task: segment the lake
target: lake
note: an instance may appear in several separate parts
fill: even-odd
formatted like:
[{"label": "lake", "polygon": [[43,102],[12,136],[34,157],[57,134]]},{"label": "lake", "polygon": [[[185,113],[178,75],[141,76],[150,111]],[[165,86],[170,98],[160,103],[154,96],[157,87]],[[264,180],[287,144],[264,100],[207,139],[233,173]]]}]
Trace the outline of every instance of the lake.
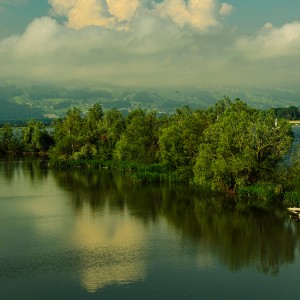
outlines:
[{"label": "lake", "polygon": [[209,194],[182,185],[134,186],[121,174],[113,174],[106,170],[49,170],[46,162],[37,159],[19,160],[0,160],[0,299],[192,299],[300,299],[298,290],[300,266],[300,223],[290,218],[284,209],[274,209],[270,211],[251,210],[246,207],[233,208],[230,201],[217,194]]}]

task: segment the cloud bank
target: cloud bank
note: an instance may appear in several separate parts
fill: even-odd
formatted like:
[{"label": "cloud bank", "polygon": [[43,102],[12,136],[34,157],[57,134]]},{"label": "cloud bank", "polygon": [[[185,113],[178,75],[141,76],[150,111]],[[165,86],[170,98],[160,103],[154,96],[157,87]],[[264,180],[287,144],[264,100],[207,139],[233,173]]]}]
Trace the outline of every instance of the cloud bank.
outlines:
[{"label": "cloud bank", "polygon": [[288,23],[279,28],[267,22],[254,36],[242,35],[235,29],[229,27],[225,21],[235,10],[231,4],[214,0],[76,0],[48,0],[51,7],[49,15],[33,20],[21,35],[11,36],[0,40],[0,59],[2,76],[49,80],[53,81],[108,82],[124,85],[160,86],[165,85],[252,84],[277,83],[292,77],[295,82],[299,79],[296,61],[300,55],[300,22]]},{"label": "cloud bank", "polygon": [[[215,0],[166,0],[157,2],[153,1],[152,2],[139,0],[108,0],[104,1],[96,0],[49,0],[49,3],[52,7],[52,14],[66,17],[66,23],[69,28],[78,29],[84,28],[88,26],[97,26],[120,30],[130,30],[131,21],[142,12],[139,9],[143,10],[143,14],[156,14],[163,18],[166,18],[171,20],[180,27],[187,25],[202,30],[219,25],[218,17],[228,15],[232,12],[233,7],[229,4],[225,3],[220,4]],[[147,6],[147,11],[144,10]],[[151,5],[146,6],[147,3]]]},{"label": "cloud bank", "polygon": [[294,22],[292,23],[286,24],[279,28],[274,27],[271,23],[266,23],[256,36],[252,37],[242,37],[238,39],[237,44],[237,48],[246,56],[254,60],[269,59],[287,57],[299,57],[300,43],[300,22]]}]

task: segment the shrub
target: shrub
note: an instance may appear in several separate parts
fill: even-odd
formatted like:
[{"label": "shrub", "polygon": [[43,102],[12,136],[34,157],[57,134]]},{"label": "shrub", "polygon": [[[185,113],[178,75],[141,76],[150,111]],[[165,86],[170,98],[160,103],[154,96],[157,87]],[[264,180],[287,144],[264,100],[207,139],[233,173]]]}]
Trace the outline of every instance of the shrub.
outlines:
[{"label": "shrub", "polygon": [[284,205],[292,207],[300,207],[300,192],[298,191],[288,191],[284,193],[284,202],[283,200]]},{"label": "shrub", "polygon": [[251,186],[247,186],[239,188],[238,193],[238,199],[243,200],[247,199],[249,201],[253,200],[260,201],[265,203],[269,203],[278,201],[278,200],[283,198],[283,190],[281,185],[274,185],[267,183],[258,183]]}]

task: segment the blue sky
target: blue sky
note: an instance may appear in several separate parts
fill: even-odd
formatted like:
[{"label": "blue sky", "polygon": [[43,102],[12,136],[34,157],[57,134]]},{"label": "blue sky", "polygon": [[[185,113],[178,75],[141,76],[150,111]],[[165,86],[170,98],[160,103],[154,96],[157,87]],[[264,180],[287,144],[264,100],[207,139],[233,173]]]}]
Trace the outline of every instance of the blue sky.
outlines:
[{"label": "blue sky", "polygon": [[237,0],[233,0],[229,2],[235,7],[235,13],[231,16],[229,21],[232,25],[236,25],[242,30],[249,32],[254,32],[264,25],[265,23],[270,22],[277,26],[282,26],[283,24],[298,20],[300,22],[300,17],[299,13],[300,9],[300,1],[294,0],[260,0],[262,1],[255,0],[249,1]]},{"label": "blue sky", "polygon": [[0,0],[0,36],[4,37],[2,36],[18,33],[22,33],[30,22],[35,18],[42,16],[47,15],[50,8],[50,6],[47,0],[26,0],[20,1],[16,0],[14,1],[4,0]]},{"label": "blue sky", "polygon": [[300,1],[292,0],[272,0],[252,1],[230,0],[224,2],[215,0],[0,0],[0,58],[1,78],[22,78],[47,81],[108,82],[125,85],[146,86],[192,85],[273,86],[296,86],[300,79],[299,71],[300,53]]}]

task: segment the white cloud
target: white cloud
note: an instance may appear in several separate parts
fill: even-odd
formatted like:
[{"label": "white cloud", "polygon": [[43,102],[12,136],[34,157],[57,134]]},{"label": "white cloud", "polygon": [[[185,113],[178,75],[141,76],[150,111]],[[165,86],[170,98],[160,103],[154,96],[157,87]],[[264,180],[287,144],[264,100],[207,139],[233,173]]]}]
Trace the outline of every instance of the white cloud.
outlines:
[{"label": "white cloud", "polygon": [[108,7],[109,13],[113,16],[118,20],[118,22],[126,21],[130,21],[133,17],[135,13],[135,12],[139,6],[140,5],[139,0],[117,0],[119,1],[113,0],[106,0]]},{"label": "white cloud", "polygon": [[79,29],[90,26],[111,27],[114,22],[114,19],[108,15],[106,10],[101,1],[97,0],[49,0],[49,2],[52,6],[52,14],[62,15],[67,17],[67,24],[70,28]]},{"label": "white cloud", "polygon": [[14,52],[16,56],[21,57],[31,57],[37,55],[44,56],[48,54],[53,52],[57,46],[58,41],[56,38],[59,30],[59,26],[56,21],[48,17],[41,17],[43,18],[36,19],[29,25],[23,35],[19,38],[14,46]]},{"label": "white cloud", "polygon": [[118,30],[128,28],[122,22],[129,22],[133,17],[140,4],[138,0],[108,0],[104,1],[96,0],[47,0],[52,7],[52,14],[64,16],[67,18],[67,24],[70,28],[77,29],[81,29],[90,26],[97,26],[107,28],[113,28]]},{"label": "white cloud", "polygon": [[[300,77],[295,59],[299,60],[300,48],[300,22],[289,23],[279,28],[267,22],[254,36],[239,36],[239,30],[234,31],[224,25],[223,18],[233,11],[232,5],[213,0],[164,0],[159,3],[151,0],[48,0],[52,7],[52,17],[44,17],[36,19],[29,25],[23,34],[13,36],[0,40],[0,54],[1,76],[10,77],[16,75],[27,78],[64,81],[65,80],[112,82],[117,84],[140,85],[180,85],[191,84],[255,82],[261,84],[267,80],[280,81],[283,74],[297,81]],[[61,18],[56,19],[57,15],[65,18],[65,23],[61,24]]]},{"label": "white cloud", "polygon": [[220,18],[228,15],[232,12],[233,8],[230,4],[224,3],[221,6],[217,0],[164,0],[157,3],[153,1],[149,3],[149,0],[58,0],[47,0],[52,7],[52,14],[64,16],[67,18],[67,23],[70,28],[79,29],[89,26],[97,26],[122,30],[131,28],[131,22],[138,13],[139,9],[143,10],[143,15],[150,15],[154,12],[164,18],[169,18],[181,28],[185,25],[188,25],[202,31],[207,31],[208,28],[214,27],[220,25]]},{"label": "white cloud", "polygon": [[52,8],[52,13],[55,15],[59,15],[68,16],[68,14],[72,8],[76,6],[77,0],[48,0],[48,1]]},{"label": "white cloud", "polygon": [[234,11],[234,7],[230,4],[226,3],[222,3],[220,8],[219,12],[222,17],[228,16]]},{"label": "white cloud", "polygon": [[[2,74],[9,76],[16,75],[34,79],[67,80],[77,80],[113,82],[117,84],[152,85],[176,84],[180,82],[196,81],[200,78],[195,75],[201,67],[203,77],[216,64],[212,53],[219,50],[211,51],[210,47],[221,49],[220,44],[223,34],[213,43],[209,42],[210,36],[193,34],[183,31],[178,27],[162,20],[153,11],[149,14],[146,9],[144,15],[142,10],[131,22],[132,31],[119,31],[98,26],[84,28],[77,30],[59,24],[54,18],[44,17],[34,20],[22,35],[3,39],[0,43],[0,61]],[[212,58],[204,59],[209,52]]]},{"label": "white cloud", "polygon": [[250,59],[271,59],[283,57],[291,57],[300,56],[300,22],[294,22],[292,23],[288,23],[279,28],[275,27],[270,23],[266,23],[256,36],[252,37],[245,36],[238,39],[236,45],[237,50],[244,56]]},{"label": "white cloud", "polygon": [[172,19],[175,23],[181,27],[185,25],[189,25],[193,27],[197,28],[201,30],[205,30],[210,27],[218,26],[218,20],[216,16],[216,1],[212,0],[190,0],[186,1],[182,0],[166,0],[156,5],[158,13],[163,17],[168,17]]},{"label": "white cloud", "polygon": [[273,28],[273,24],[269,22],[265,23],[263,27],[266,29],[270,29]]},{"label": "white cloud", "polygon": [[68,15],[68,23],[69,27],[77,29],[83,28],[88,26],[92,26],[109,27],[112,22],[113,24],[113,19],[109,17],[105,16],[105,11],[103,7],[99,1],[95,0],[78,0],[75,5],[70,11]]}]

